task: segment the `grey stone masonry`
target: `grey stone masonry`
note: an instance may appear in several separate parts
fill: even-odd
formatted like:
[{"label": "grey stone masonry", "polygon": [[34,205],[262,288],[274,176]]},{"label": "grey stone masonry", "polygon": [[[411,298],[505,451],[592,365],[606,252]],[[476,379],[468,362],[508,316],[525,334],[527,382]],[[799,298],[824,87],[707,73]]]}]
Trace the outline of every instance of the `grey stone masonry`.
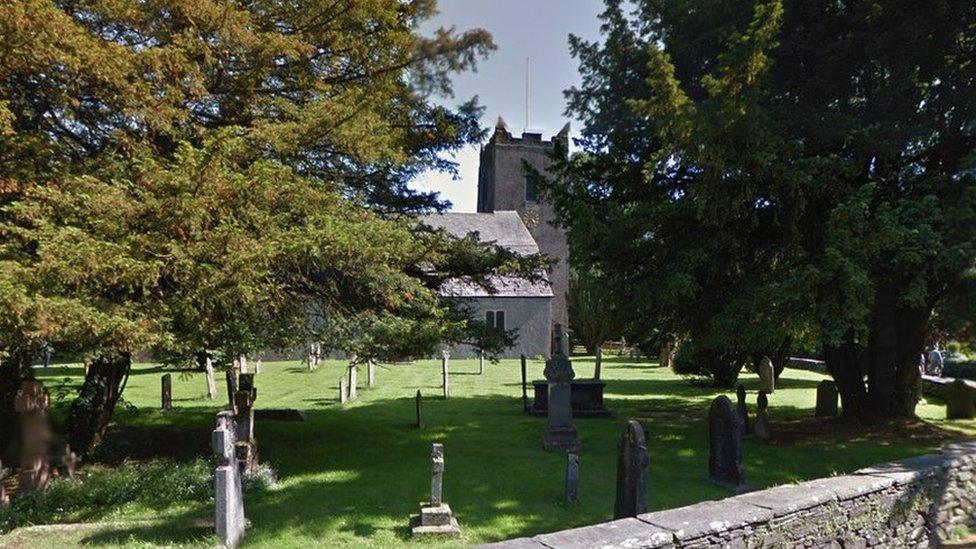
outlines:
[{"label": "grey stone masonry", "polygon": [[443,443],[433,443],[431,455],[431,487],[430,502],[421,502],[419,514],[411,516],[410,521],[412,535],[418,535],[427,534],[456,535],[460,533],[459,526],[448,504],[443,501],[443,483],[445,464]]},{"label": "grey stone masonry", "polygon": [[643,514],[630,518],[528,538],[520,538],[487,546],[510,549],[574,548],[579,547],[629,548],[810,547],[937,547],[965,528],[976,529],[976,440],[947,445],[940,453],[875,465],[847,475],[778,486],[717,501],[708,501],[686,507]]},{"label": "grey stone masonry", "polygon": [[236,431],[235,420],[231,412],[219,412],[216,419],[216,426],[212,434],[212,446],[218,461],[214,476],[215,504],[215,533],[225,547],[232,548],[236,547],[243,536],[246,525],[244,511],[243,492],[241,484],[241,476],[236,457]]}]

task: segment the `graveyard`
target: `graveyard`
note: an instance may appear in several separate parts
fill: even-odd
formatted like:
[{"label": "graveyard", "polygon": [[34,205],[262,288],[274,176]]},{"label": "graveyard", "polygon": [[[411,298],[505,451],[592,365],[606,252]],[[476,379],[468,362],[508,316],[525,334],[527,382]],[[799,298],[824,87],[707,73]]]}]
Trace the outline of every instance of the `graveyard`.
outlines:
[{"label": "graveyard", "polygon": [[[723,394],[736,403],[736,393],[694,383],[651,361],[608,355],[603,358],[601,377],[606,384],[605,403],[612,416],[576,419],[579,471],[578,502],[568,504],[563,497],[566,454],[541,449],[547,420],[524,412],[518,360],[486,362],[483,375],[476,359],[451,359],[449,399],[443,398],[440,360],[377,365],[375,386],[370,388],[361,368],[356,399],[340,404],[337,381],[347,373],[346,361],[326,360],[313,372],[300,362],[265,362],[255,378],[255,436],[260,467],[271,467],[277,482],[245,487],[246,547],[429,545],[450,547],[490,542],[598,523],[613,518],[618,440],[628,420],[637,419],[646,434],[649,511],[667,509],[731,496],[732,490],[708,482],[708,418],[711,400]],[[17,530],[0,538],[0,547],[61,547],[66,543],[102,546],[213,546],[214,511],[210,481],[211,437],[215,413],[227,406],[222,379],[216,399],[208,399],[203,373],[166,370],[151,364],[135,365],[121,407],[97,457],[77,473],[96,491],[102,479],[118,474],[134,496],[122,502],[96,493],[72,508],[63,481],[56,481],[42,496],[50,499],[46,514],[32,516],[31,522],[72,526]],[[946,420],[946,406],[938,400],[920,402],[917,420],[869,424],[832,417],[815,418],[816,388],[823,374],[787,368],[768,397],[767,442],[743,435],[742,462],[745,481],[754,489],[847,473],[875,463],[928,453],[952,441],[976,434],[976,420]],[[410,516],[429,495],[431,448],[433,443],[443,444],[443,495],[460,527],[460,536],[414,538],[410,532]],[[55,395],[79,383],[80,365],[54,365],[38,374],[53,395],[52,416],[57,419],[65,410]],[[749,416],[755,418],[760,378],[744,371],[739,380],[746,390]],[[571,360],[578,379],[592,376],[594,358],[574,355]],[[171,373],[172,409],[162,410],[160,389],[164,373]],[[543,360],[527,360],[528,380],[543,379]],[[18,506],[0,510],[0,528],[10,529]],[[417,428],[416,392],[423,394],[423,428]],[[260,410],[299,410],[306,419],[264,413]]]}]

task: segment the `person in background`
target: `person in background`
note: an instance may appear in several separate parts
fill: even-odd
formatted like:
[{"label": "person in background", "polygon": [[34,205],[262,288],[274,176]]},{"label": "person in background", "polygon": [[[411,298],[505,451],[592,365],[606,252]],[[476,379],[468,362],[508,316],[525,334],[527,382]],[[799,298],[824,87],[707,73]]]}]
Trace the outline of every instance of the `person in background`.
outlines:
[{"label": "person in background", "polygon": [[942,376],[944,359],[941,351],[937,343],[934,348],[930,352],[928,356],[928,363],[930,375]]}]

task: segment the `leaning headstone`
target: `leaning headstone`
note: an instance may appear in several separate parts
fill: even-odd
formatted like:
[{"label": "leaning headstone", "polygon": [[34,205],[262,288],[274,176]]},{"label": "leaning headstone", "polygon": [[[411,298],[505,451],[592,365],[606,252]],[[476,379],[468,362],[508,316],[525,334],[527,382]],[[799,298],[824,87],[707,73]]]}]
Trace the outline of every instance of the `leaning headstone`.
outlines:
[{"label": "leaning headstone", "polygon": [[237,383],[236,372],[233,370],[227,370],[225,374],[228,396],[231,412],[236,415],[237,411],[235,399],[235,395],[237,391]]},{"label": "leaning headstone", "polygon": [[579,456],[575,453],[567,453],[567,459],[565,477],[565,501],[569,503],[576,503],[579,499]]},{"label": "leaning headstone", "polygon": [[544,373],[548,383],[548,422],[547,429],[542,439],[542,446],[545,451],[579,452],[580,445],[576,430],[573,426],[572,420],[571,383],[575,376],[571,362],[567,356],[561,351],[547,361]]},{"label": "leaning headstone", "polygon": [[736,391],[737,401],[736,409],[743,427],[743,433],[750,433],[750,425],[746,400],[746,388],[741,384],[739,384]]},{"label": "leaning headstone", "polygon": [[163,411],[168,411],[172,410],[172,375],[168,373],[161,377],[161,407]]},{"label": "leaning headstone", "polygon": [[522,391],[523,411],[527,413],[529,409],[527,391],[527,369],[526,358],[525,354],[521,354],[520,358],[521,368],[521,379]]},{"label": "leaning headstone", "polygon": [[614,519],[636,516],[647,512],[648,502],[648,476],[649,456],[645,440],[644,431],[640,423],[634,420],[630,420],[618,441],[618,451],[616,489],[616,496],[614,508]]},{"label": "leaning headstone", "polygon": [[945,399],[946,405],[947,419],[973,419],[976,413],[976,390],[971,389],[963,380],[957,378],[948,386]]},{"label": "leaning headstone", "polygon": [[484,373],[484,364],[485,354],[483,350],[479,350],[479,356],[478,354],[479,362],[479,375],[483,375]]},{"label": "leaning headstone", "polygon": [[595,358],[594,377],[595,380],[600,380],[601,376],[602,360],[602,348],[599,346],[597,346],[595,354]]},{"label": "leaning headstone", "polygon": [[411,531],[413,535],[426,534],[441,534],[456,535],[460,533],[459,526],[448,504],[443,501],[443,477],[445,465],[443,445],[435,442],[432,446],[431,461],[431,491],[430,502],[420,502],[420,514],[411,516]]},{"label": "leaning headstone", "polygon": [[2,509],[9,504],[9,497],[6,492],[4,484],[4,481],[7,475],[7,470],[3,466],[2,462],[0,462],[0,509]]},{"label": "leaning headstone", "polygon": [[376,384],[376,361],[370,358],[367,362],[367,386],[370,388],[374,388]]},{"label": "leaning headstone", "polygon": [[838,415],[838,391],[835,382],[831,380],[822,380],[817,387],[815,417],[832,417]]},{"label": "leaning headstone", "polygon": [[208,354],[205,358],[205,367],[207,386],[208,399],[215,399],[217,395],[215,372],[211,358]]},{"label": "leaning headstone", "polygon": [[344,404],[347,402],[348,394],[346,384],[346,380],[344,376],[339,379],[339,398],[340,404]]},{"label": "leaning headstone", "polygon": [[757,411],[754,426],[754,433],[757,440],[761,442],[768,442],[770,435],[768,425],[768,398],[766,392],[760,392],[757,398]]},{"label": "leaning headstone", "polygon": [[442,378],[442,384],[443,396],[446,400],[450,396],[449,373],[449,353],[446,349],[441,352]]},{"label": "leaning headstone", "polygon": [[763,356],[759,363],[758,372],[760,380],[760,391],[771,394],[775,391],[775,376],[773,364],[769,357]]},{"label": "leaning headstone", "polygon": [[358,396],[358,358],[356,354],[353,354],[348,367],[348,400],[355,400]]},{"label": "leaning headstone", "polygon": [[18,492],[27,493],[45,488],[51,479],[50,454],[51,434],[46,414],[50,403],[49,395],[40,381],[24,380],[15,398],[15,411],[20,414],[21,424],[21,466],[18,478]]},{"label": "leaning headstone", "polygon": [[732,489],[737,492],[745,491],[745,482],[742,464],[741,444],[742,438],[742,426],[737,412],[731,401],[726,396],[722,395],[713,400],[709,410],[708,423],[709,447],[709,474],[708,479],[712,482]]},{"label": "leaning headstone", "polygon": [[235,548],[243,537],[246,524],[244,513],[243,493],[241,483],[241,474],[236,455],[236,445],[234,418],[229,412],[217,413],[217,424],[212,434],[212,446],[218,462],[214,475],[215,505],[215,533],[223,545],[229,548]]},{"label": "leaning headstone", "polygon": [[418,389],[415,399],[416,413],[416,428],[424,428],[423,400],[422,392]]}]

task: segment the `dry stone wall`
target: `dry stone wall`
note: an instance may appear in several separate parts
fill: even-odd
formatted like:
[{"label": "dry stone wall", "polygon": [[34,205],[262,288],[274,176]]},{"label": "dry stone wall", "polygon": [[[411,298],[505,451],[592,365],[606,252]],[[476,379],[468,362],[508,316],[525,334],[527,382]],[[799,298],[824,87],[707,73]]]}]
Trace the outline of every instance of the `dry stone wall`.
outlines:
[{"label": "dry stone wall", "polygon": [[809,547],[863,548],[868,547],[935,547],[967,528],[976,530],[976,440],[947,446],[940,453],[872,466],[849,475],[826,478],[753,492],[719,501],[711,501],[570,530],[501,542],[487,547],[531,549],[584,547],[620,548]]}]

